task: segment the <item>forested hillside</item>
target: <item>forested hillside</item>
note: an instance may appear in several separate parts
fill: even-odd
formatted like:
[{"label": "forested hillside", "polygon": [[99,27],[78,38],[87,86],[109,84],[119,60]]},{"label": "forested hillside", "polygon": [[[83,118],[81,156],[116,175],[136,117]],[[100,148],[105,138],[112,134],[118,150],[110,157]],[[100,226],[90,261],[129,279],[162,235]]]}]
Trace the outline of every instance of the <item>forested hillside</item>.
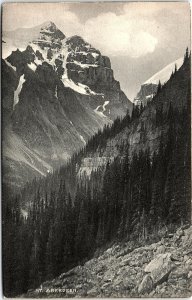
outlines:
[{"label": "forested hillside", "polygon": [[[98,132],[79,153],[75,154],[66,166],[50,175],[46,178],[27,185],[17,197],[3,201],[3,233],[4,277],[4,287],[5,295],[10,297],[18,295],[38,286],[41,282],[54,277],[91,257],[97,249],[115,241],[147,239],[151,235],[157,233],[162,226],[173,228],[185,223],[190,223],[191,216],[190,183],[190,149],[191,145],[190,128],[191,107],[190,100],[191,95],[190,86],[190,57],[187,50],[184,59],[183,66],[171,76],[170,80],[162,86],[159,84],[157,92],[152,101],[145,107],[134,107],[131,116],[127,115],[123,118],[117,118],[112,125],[106,125],[103,130]],[[109,152],[106,163],[93,170],[89,176],[79,173],[83,157],[104,157]],[[139,142],[130,143],[138,127],[140,125],[140,137]],[[149,121],[155,137],[149,142],[147,135]],[[116,144],[110,151],[106,150],[109,142]]]}]

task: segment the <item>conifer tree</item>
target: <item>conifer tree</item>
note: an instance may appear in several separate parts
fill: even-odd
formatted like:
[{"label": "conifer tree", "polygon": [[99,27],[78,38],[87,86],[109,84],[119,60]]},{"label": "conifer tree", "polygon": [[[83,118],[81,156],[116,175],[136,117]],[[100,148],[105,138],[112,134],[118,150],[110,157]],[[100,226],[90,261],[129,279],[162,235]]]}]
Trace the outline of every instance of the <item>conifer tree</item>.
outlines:
[{"label": "conifer tree", "polygon": [[157,94],[159,94],[162,88],[162,86],[160,80],[159,81],[157,88]]},{"label": "conifer tree", "polygon": [[88,222],[87,207],[85,201],[86,200],[82,200],[80,208],[79,216],[78,220],[78,224],[75,239],[75,247],[76,255],[79,259],[79,260],[86,256],[89,251],[88,247],[87,246],[87,236]]}]

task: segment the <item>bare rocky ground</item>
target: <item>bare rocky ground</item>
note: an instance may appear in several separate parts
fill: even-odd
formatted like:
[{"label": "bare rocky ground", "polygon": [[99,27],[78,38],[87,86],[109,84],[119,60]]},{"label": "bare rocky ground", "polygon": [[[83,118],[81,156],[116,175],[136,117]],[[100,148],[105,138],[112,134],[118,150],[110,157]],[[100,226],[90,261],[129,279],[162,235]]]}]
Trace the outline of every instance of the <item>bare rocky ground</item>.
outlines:
[{"label": "bare rocky ground", "polygon": [[178,229],[174,234],[166,234],[159,242],[133,249],[133,242],[127,242],[122,246],[117,244],[106,250],[98,258],[94,258],[88,261],[83,266],[78,266],[63,274],[51,281],[44,282],[39,289],[29,291],[24,297],[30,298],[37,297],[55,298],[58,297],[147,297],[190,297],[192,294],[192,227],[187,228],[183,226]]}]

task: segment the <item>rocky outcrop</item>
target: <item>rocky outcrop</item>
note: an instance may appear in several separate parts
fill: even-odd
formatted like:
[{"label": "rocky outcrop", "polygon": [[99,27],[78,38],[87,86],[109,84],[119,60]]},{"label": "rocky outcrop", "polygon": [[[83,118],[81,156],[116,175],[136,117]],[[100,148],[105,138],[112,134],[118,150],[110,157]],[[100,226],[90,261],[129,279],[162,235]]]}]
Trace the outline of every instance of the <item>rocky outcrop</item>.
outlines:
[{"label": "rocky outcrop", "polygon": [[32,42],[35,44],[36,44],[42,49],[49,47],[49,52],[51,57],[53,52],[50,50],[57,49],[61,49],[62,45],[62,41],[65,37],[65,36],[56,26],[53,22],[46,22],[48,23],[44,23],[40,30],[39,36]]},{"label": "rocky outcrop", "polygon": [[69,78],[76,82],[77,81],[83,84],[90,86],[93,90],[98,91],[103,87],[112,89],[116,90],[120,90],[120,84],[114,79],[113,75],[113,71],[111,67],[110,59],[106,56],[102,56],[100,52],[96,49],[91,47],[91,45],[87,43],[80,37],[75,36],[70,38],[66,42],[68,46],[70,51],[67,58],[67,69]]},{"label": "rocky outcrop", "polygon": [[108,162],[112,162],[114,159],[113,157],[109,158],[110,157],[93,157],[91,158],[84,158],[81,164],[81,166],[78,172],[78,177],[88,176],[88,178],[91,174],[93,172],[97,170],[102,167],[105,167]]},{"label": "rocky outcrop", "polygon": [[116,90],[120,89],[120,86],[118,82],[114,80],[113,73],[114,72],[110,69],[99,65],[95,65],[93,64],[89,66],[84,65],[86,66],[83,67],[75,62],[71,62],[73,63],[67,63],[67,67],[69,78],[76,82],[78,81],[83,84],[85,84],[91,87],[94,91],[99,92],[100,88],[104,87],[106,88],[110,88]]},{"label": "rocky outcrop", "polygon": [[[23,297],[47,297],[49,298],[74,296],[79,297],[165,297],[189,297],[192,293],[192,253],[191,249],[192,243],[192,227],[183,226],[177,230],[174,234],[169,234],[162,231],[160,241],[147,245],[143,240],[143,246],[137,242],[130,241],[123,244],[115,244],[100,255],[88,261],[84,265],[80,265],[67,272],[62,274],[54,280],[43,283],[40,288],[29,292]],[[159,253],[160,246],[163,253]],[[182,236],[180,233],[182,230]]]},{"label": "rocky outcrop", "polygon": [[152,100],[154,95],[156,94],[158,85],[153,83],[148,83],[150,84],[145,84],[141,85],[141,88],[134,100],[134,104],[137,105],[141,105],[141,102],[144,106],[145,105]]}]

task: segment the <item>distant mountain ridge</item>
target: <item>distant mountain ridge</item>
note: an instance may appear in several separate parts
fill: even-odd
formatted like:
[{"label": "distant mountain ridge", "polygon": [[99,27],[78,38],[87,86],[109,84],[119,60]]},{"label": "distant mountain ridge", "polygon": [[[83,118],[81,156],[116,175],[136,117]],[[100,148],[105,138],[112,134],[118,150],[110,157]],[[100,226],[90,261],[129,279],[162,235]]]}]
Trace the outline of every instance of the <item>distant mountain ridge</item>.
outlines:
[{"label": "distant mountain ridge", "polygon": [[121,90],[119,82],[114,79],[109,58],[101,55],[100,51],[94,48],[78,36],[68,38],[51,22],[47,22],[32,29],[19,29],[12,33],[6,33],[4,38],[6,46],[6,40],[19,41],[19,35],[23,43],[26,39],[33,38],[23,50],[15,49],[2,63],[3,118],[4,136],[3,146],[4,156],[4,168],[5,172],[4,179],[6,183],[18,188],[26,182],[39,175],[44,176],[55,168],[66,162],[75,151],[84,146],[87,140],[107,123],[111,123],[117,116],[125,116],[127,109],[132,110],[132,104]]},{"label": "distant mountain ridge", "polygon": [[149,100],[150,102],[155,94],[156,94],[157,90],[158,84],[160,81],[162,85],[163,84],[168,81],[172,73],[173,71],[174,73],[175,66],[179,69],[183,63],[183,56],[175,61],[169,64],[161,70],[155,74],[142,84],[141,87],[134,100],[134,103],[140,105],[141,103],[144,105],[146,105]]},{"label": "distant mountain ridge", "polygon": [[1,34],[3,34],[3,39],[6,43],[3,48],[2,51],[2,55],[3,59],[7,58],[11,53],[19,48],[20,50],[24,50],[30,42],[38,38],[40,34],[41,28],[51,27],[51,24],[55,25],[53,22],[49,21],[48,22],[44,22],[44,23],[31,28],[19,28],[15,30],[11,31],[5,31]]}]

